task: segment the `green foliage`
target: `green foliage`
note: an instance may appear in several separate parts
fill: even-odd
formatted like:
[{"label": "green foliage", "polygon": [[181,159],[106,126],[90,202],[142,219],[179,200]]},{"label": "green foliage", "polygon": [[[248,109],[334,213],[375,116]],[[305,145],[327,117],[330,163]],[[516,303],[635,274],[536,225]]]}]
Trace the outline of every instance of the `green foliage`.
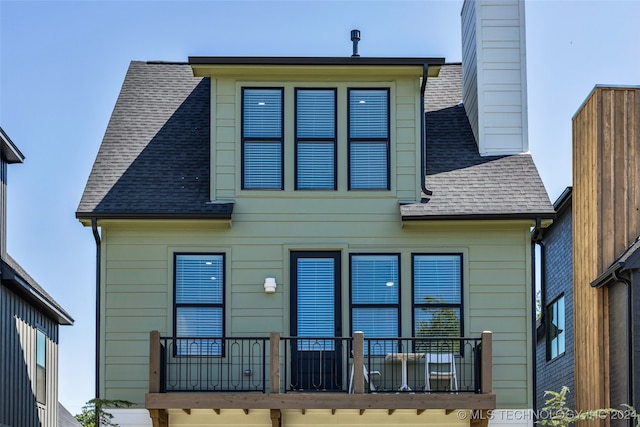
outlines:
[{"label": "green foliage", "polygon": [[584,411],[576,411],[571,409],[566,406],[566,396],[569,391],[568,387],[563,386],[560,392],[550,391],[545,391],[545,396],[550,396],[546,401],[542,411],[545,417],[535,423],[547,426],[553,426],[562,427],[569,426],[577,421],[586,420],[605,419],[609,414],[615,410],[611,408],[599,409]]},{"label": "green foliage", "polygon": [[118,427],[118,424],[113,422],[113,415],[105,410],[105,408],[126,408],[132,406],[134,403],[124,400],[114,400],[94,398],[88,401],[82,408],[82,413],[75,416],[76,419],[85,427]]},{"label": "green foliage", "polygon": [[[416,337],[437,338],[448,338],[459,337],[461,333],[460,328],[460,321],[457,308],[439,307],[437,308],[422,308],[423,311],[429,311],[431,315],[428,321],[418,321],[416,327]],[[440,352],[451,353],[449,352],[458,353],[460,350],[460,342],[457,340],[444,340],[441,341],[425,343],[418,341],[416,343],[416,351],[436,353]],[[444,302],[432,297],[425,297],[426,301],[431,304],[443,303]]]}]

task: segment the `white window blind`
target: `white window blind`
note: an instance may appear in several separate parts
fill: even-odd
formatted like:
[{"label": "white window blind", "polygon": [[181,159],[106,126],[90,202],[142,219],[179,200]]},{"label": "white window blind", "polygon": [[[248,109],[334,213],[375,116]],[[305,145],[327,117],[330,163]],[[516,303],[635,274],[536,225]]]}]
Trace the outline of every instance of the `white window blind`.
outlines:
[{"label": "white window blind", "polygon": [[[363,331],[366,338],[382,338],[397,337],[399,333],[399,275],[398,271],[399,255],[351,255],[351,291],[352,317],[351,322],[352,332]],[[393,341],[385,341],[384,345],[377,345],[370,350],[374,354],[384,354],[393,351]]]},{"label": "white window blind", "polygon": [[336,168],[335,134],[336,122],[335,110],[336,94],[334,89],[296,89],[296,188],[303,190],[332,190],[336,188],[335,172]]},{"label": "white window blind", "polygon": [[244,88],[242,104],[242,157],[243,163],[242,188],[247,189],[282,189],[283,163],[282,165],[283,149],[283,92],[281,88]]},{"label": "white window blind", "polygon": [[298,318],[297,325],[297,335],[301,337],[333,337],[335,333],[335,261],[331,258],[297,258],[297,314]]},{"label": "white window blind", "polygon": [[414,329],[417,337],[450,337],[461,336],[462,330],[462,281],[461,277],[462,271],[461,256],[457,254],[446,255],[413,255],[413,279]]},{"label": "white window blind", "polygon": [[[175,329],[176,337],[197,338],[207,337],[216,338],[221,338],[224,333],[223,329],[224,309],[223,304],[224,282],[224,257],[220,254],[176,254],[175,259]],[[208,340],[194,340],[178,339],[176,347],[180,355],[220,355],[222,346],[222,339]]]},{"label": "white window blind", "polygon": [[375,189],[380,190],[389,188],[389,91],[385,89],[349,89],[349,188],[354,189]]}]

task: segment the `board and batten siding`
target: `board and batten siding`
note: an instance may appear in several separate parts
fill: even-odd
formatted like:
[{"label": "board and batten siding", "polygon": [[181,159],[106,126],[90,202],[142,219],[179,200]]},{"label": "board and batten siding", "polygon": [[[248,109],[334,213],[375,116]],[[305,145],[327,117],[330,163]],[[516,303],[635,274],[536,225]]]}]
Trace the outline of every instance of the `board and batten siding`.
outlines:
[{"label": "board and batten siding", "polygon": [[523,153],[528,151],[527,97],[526,78],[525,6],[523,0],[465,0],[462,10],[463,100],[480,153],[485,156]]},{"label": "board and batten siding", "polygon": [[575,359],[576,405],[578,410],[610,406],[609,397],[609,368],[608,297],[606,288],[595,289],[590,286],[591,282],[604,272],[640,233],[640,100],[640,88],[608,87],[596,87],[587,98],[572,120],[573,140],[573,207],[574,211],[573,246],[575,353],[581,355]]},{"label": "board and batten siding", "polygon": [[[295,155],[294,151],[295,129],[294,88],[337,88],[337,191],[313,191],[317,197],[352,198],[358,192],[348,191],[347,161],[348,157],[347,136],[347,89],[352,88],[390,88],[390,192],[400,201],[420,201],[420,97],[419,74],[412,79],[403,78],[390,81],[370,80],[346,82],[342,81],[318,81],[313,79],[294,81],[245,81],[228,78],[211,78],[211,106],[212,128],[216,130],[211,133],[211,183],[211,200],[235,200],[239,194],[248,193],[264,198],[265,192],[241,190],[241,127],[241,88],[246,87],[284,87],[284,188],[293,198],[301,192],[294,192],[295,182]],[[372,193],[364,191],[359,196],[367,196]]]},{"label": "board and batten siding", "polygon": [[[0,348],[3,352],[0,361],[0,424],[15,427],[57,427],[58,396],[57,385],[58,349],[58,325],[38,311],[23,299],[4,286],[0,284]],[[46,403],[42,404],[36,401],[36,334],[38,329],[45,333],[46,339]]]},{"label": "board and batten siding", "polygon": [[[101,396],[112,399],[127,399],[142,407],[148,386],[148,338],[150,330],[159,330],[161,335],[173,335],[173,254],[177,252],[214,252],[226,254],[226,336],[266,336],[273,331],[289,334],[290,251],[319,250],[342,251],[342,271],[343,331],[349,331],[349,253],[399,253],[401,257],[401,276],[402,336],[412,336],[411,302],[411,253],[463,253],[465,336],[479,336],[484,329],[493,331],[494,388],[499,408],[524,408],[532,406],[530,377],[531,373],[531,284],[529,222],[442,222],[401,224],[396,200],[390,198],[339,200],[274,198],[273,199],[237,198],[233,224],[198,221],[146,221],[102,221],[102,313]],[[263,285],[265,277],[275,277],[279,288],[275,294],[264,294]]]}]

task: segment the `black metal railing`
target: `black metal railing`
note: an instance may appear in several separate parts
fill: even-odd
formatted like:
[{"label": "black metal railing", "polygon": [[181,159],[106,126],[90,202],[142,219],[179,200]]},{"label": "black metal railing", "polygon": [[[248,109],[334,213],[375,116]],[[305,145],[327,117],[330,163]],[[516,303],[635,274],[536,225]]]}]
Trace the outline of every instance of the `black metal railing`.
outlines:
[{"label": "black metal railing", "polygon": [[480,338],[370,338],[364,337],[364,367],[371,382],[365,388],[364,392],[411,392],[422,391],[431,393],[444,392],[480,393],[481,355]]},{"label": "black metal railing", "polygon": [[354,385],[354,348],[360,349],[360,362],[364,373],[364,393],[482,393],[482,338],[370,338],[355,334],[359,337],[283,337],[273,333],[271,337],[181,338],[156,336],[159,355],[155,356],[158,372],[153,388],[161,392],[295,392],[339,392],[348,393],[359,392]]},{"label": "black metal railing", "polygon": [[161,392],[177,392],[182,391],[197,392],[201,391],[212,392],[266,392],[267,356],[268,337],[214,338],[176,337],[161,337]]}]

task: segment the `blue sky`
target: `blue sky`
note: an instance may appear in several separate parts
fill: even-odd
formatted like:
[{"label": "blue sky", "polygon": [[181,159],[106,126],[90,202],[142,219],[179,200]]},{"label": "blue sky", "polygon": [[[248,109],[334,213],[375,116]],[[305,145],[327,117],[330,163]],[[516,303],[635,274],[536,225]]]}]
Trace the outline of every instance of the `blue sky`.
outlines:
[{"label": "blue sky", "polygon": [[[94,323],[95,245],[91,230],[80,225],[74,215],[130,60],[186,61],[189,55],[344,56],[351,55],[350,29],[362,30],[361,56],[445,57],[448,62],[461,61],[460,24],[461,0],[383,1],[92,1],[0,1],[0,124],[25,155],[25,164],[9,166],[8,251],[75,319],[75,326],[61,328],[60,367],[60,401],[73,413],[79,413],[83,403],[94,396]],[[638,53],[640,1],[526,0],[529,147],[553,202],[571,182],[571,118],[596,84],[640,85],[640,57]]]}]

